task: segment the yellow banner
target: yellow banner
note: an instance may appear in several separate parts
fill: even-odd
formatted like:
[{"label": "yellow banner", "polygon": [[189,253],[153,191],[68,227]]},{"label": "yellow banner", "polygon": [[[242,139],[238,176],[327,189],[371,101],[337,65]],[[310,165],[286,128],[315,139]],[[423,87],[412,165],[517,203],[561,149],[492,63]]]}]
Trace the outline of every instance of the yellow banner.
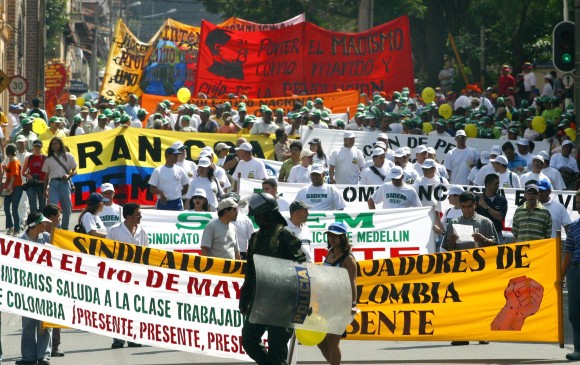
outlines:
[{"label": "yellow banner", "polygon": [[[444,253],[359,262],[357,282],[358,307],[361,311],[347,328],[347,340],[439,341],[446,340],[540,342],[557,342],[561,324],[558,319],[558,310],[561,304],[556,285],[558,259],[555,239],[551,239]],[[242,262],[209,258],[129,245],[66,231],[56,230],[53,243],[60,248],[130,262],[194,272],[240,277],[245,270]]]}]

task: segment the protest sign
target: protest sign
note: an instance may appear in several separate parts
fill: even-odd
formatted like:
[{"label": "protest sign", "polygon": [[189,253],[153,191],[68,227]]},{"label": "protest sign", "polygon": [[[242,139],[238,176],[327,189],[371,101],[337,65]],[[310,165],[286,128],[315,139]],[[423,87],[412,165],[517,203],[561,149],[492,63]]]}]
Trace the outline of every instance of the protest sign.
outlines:
[{"label": "protest sign", "polygon": [[[410,160],[415,160],[415,148],[420,145],[432,147],[436,150],[438,162],[443,163],[446,155],[450,150],[457,146],[453,137],[422,136],[418,135],[387,133],[389,138],[389,146],[392,150],[401,147],[407,147],[411,148],[411,155]],[[336,130],[304,129],[301,139],[304,145],[313,138],[320,138],[325,151],[329,154],[335,149],[342,147],[344,143],[343,139],[344,131]],[[356,136],[355,145],[368,157],[372,155],[373,146],[380,132],[372,132],[374,133],[354,131]],[[484,151],[489,151],[493,145],[498,145],[501,147],[508,140],[481,139],[479,138],[467,138],[467,146],[474,148],[480,153]],[[536,141],[534,150],[536,153],[540,151],[548,151],[550,146],[548,142],[544,141]],[[516,151],[515,141],[508,141],[513,144]]]},{"label": "protest sign", "polygon": [[[226,102],[230,102],[233,109],[237,109],[240,102],[245,102],[248,115],[256,114],[262,105],[266,105],[273,110],[280,108],[284,110],[285,114],[294,109],[295,102],[300,101],[302,105],[306,105],[307,101],[313,101],[317,98],[322,98],[324,101],[324,106],[330,109],[333,114],[351,112],[355,111],[359,101],[359,93],[354,90],[347,90],[349,91],[335,92],[325,94],[303,95],[297,95],[288,97],[249,99],[231,99],[223,98],[201,99],[193,98],[188,102],[196,105],[200,108],[207,106],[214,108],[218,105]],[[174,107],[177,108],[180,104],[175,96],[163,96],[148,94],[142,94],[142,107],[148,110],[154,110],[160,101],[167,99],[175,103]]]},{"label": "protest sign", "polygon": [[63,92],[68,80],[68,71],[66,65],[61,60],[54,60],[47,62],[45,68],[45,95],[44,102],[45,108],[51,116],[55,107],[59,102],[59,98]]},{"label": "protest sign", "polygon": [[285,21],[279,23],[269,24],[262,24],[256,23],[239,18],[235,17],[232,17],[219,24],[220,27],[238,31],[244,31],[249,32],[262,31],[285,28],[293,25],[305,22],[305,14],[303,13]]},{"label": "protest sign", "polygon": [[[148,180],[153,170],[165,163],[164,151],[176,141],[182,141],[187,147],[188,158],[196,160],[202,148],[206,146],[214,147],[219,141],[234,147],[238,136],[234,134],[192,133],[133,128],[118,128],[113,130],[98,133],[98,138],[93,134],[65,138],[64,143],[68,147],[78,163],[77,174],[72,179],[76,188],[73,194],[73,207],[78,208],[82,206],[90,193],[96,191],[103,182],[110,182],[115,186],[116,200],[120,203],[131,201],[144,205],[155,205],[154,197],[149,190]],[[256,157],[267,158],[272,158],[274,152],[272,139],[259,135],[247,135],[247,140],[253,145],[253,152]]]},{"label": "protest sign", "polygon": [[240,32],[219,27],[206,21],[202,22],[197,90],[208,95],[243,94],[251,98],[282,96],[288,92],[312,94],[332,92],[338,90],[355,90],[370,95],[375,91],[386,91],[399,90],[407,85],[413,93],[413,75],[408,17],[404,16],[362,33],[340,33],[328,31],[306,22],[279,29],[257,32]]},{"label": "protest sign", "polygon": [[[558,264],[556,240],[545,240],[435,254],[360,261],[357,276],[357,306],[361,311],[347,328],[347,340],[405,340],[422,341],[469,340],[557,342],[561,324],[557,319],[561,302],[555,284]],[[135,266],[126,263],[143,263],[147,271],[161,272],[163,278],[168,278],[167,272],[181,276],[178,272],[164,269],[168,267],[194,273],[204,272],[210,282],[202,282],[203,293],[215,293],[214,274],[218,277],[221,288],[231,288],[244,271],[245,263],[164,251],[147,247],[139,247],[57,229],[54,242],[59,247],[124,261],[119,268],[132,273]],[[0,240],[1,260],[8,255],[11,265],[33,256],[21,253],[16,261],[4,240]],[[224,311],[235,310],[238,303],[220,296]],[[174,285],[164,281],[180,294],[182,290],[179,278]],[[118,285],[114,274],[110,284],[118,291]],[[203,331],[206,325],[197,323],[198,330]],[[145,288],[141,284],[137,287],[142,295]],[[33,318],[34,313],[22,313]],[[163,342],[154,345],[164,348]],[[125,313],[121,307],[116,313]],[[189,325],[187,320],[179,326]],[[0,290],[8,291],[3,284]],[[6,302],[2,299],[1,310]],[[111,267],[107,259],[106,268]],[[5,265],[6,261],[0,261],[0,265]],[[50,317],[51,322],[60,323]],[[71,259],[66,262],[77,262]]]}]

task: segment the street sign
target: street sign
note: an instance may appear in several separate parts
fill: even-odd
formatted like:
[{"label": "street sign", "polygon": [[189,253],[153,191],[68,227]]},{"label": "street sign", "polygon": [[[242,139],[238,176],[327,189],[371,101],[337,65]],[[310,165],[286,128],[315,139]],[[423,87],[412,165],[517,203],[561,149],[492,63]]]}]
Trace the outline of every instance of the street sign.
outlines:
[{"label": "street sign", "polygon": [[19,75],[17,75],[10,78],[9,90],[10,94],[17,96],[21,96],[25,94],[27,91],[28,87],[27,80],[23,77]]},{"label": "street sign", "polygon": [[2,92],[9,86],[10,82],[10,77],[8,77],[5,73],[0,70],[0,93]]},{"label": "street sign", "polygon": [[562,78],[562,82],[563,86],[567,89],[569,89],[573,86],[575,77],[573,73],[565,73]]}]

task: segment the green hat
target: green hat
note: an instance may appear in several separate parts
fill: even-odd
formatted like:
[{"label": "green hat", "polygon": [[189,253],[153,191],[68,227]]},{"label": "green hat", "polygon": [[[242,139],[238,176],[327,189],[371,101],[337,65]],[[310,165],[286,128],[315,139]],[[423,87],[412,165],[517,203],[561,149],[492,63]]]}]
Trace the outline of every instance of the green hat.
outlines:
[{"label": "green hat", "polygon": [[118,105],[114,108],[118,111],[120,111],[120,112],[124,110],[125,106],[123,105]]},{"label": "green hat", "polygon": [[139,116],[143,116],[149,114],[145,109],[142,108],[138,110],[137,115]]},{"label": "green hat", "polygon": [[98,109],[91,107],[89,110],[90,113],[93,113],[98,112]]},{"label": "green hat", "polygon": [[246,103],[245,102],[241,102],[238,104],[238,108],[242,107],[246,107]]},{"label": "green hat", "polygon": [[373,115],[370,113],[365,113],[365,119],[373,119],[375,118],[374,115]]},{"label": "green hat", "polygon": [[321,104],[323,103],[323,99],[321,98],[316,98],[314,101],[314,103],[321,103]]},{"label": "green hat", "polygon": [[49,119],[49,123],[54,123],[52,122],[60,123],[62,122],[59,117],[54,116]]},{"label": "green hat", "polygon": [[251,117],[246,117],[244,120],[244,124],[249,123],[251,124],[255,122],[255,119]]},{"label": "green hat", "polygon": [[355,118],[357,118],[364,117],[365,113],[363,112],[358,112],[355,114]]},{"label": "green hat", "polygon": [[238,107],[238,112],[247,112],[247,108],[244,106],[240,106],[242,107]]},{"label": "green hat", "polygon": [[505,99],[502,97],[498,97],[496,101],[498,103],[505,103]]},{"label": "green hat", "polygon": [[491,123],[491,121],[489,117],[487,116],[485,116],[480,119],[480,124],[483,123]]},{"label": "green hat", "polygon": [[82,122],[83,118],[78,115],[77,115],[73,117],[73,123],[78,123]]},{"label": "green hat", "polygon": [[314,106],[313,107],[313,102],[310,100],[308,100],[306,104],[306,106],[308,109],[312,109]]},{"label": "green hat", "polygon": [[37,119],[35,118],[40,118],[40,115],[37,113],[32,113],[30,116],[30,118]]},{"label": "green hat", "polygon": [[55,110],[63,110],[63,106],[61,104],[57,104],[55,107]]},{"label": "green hat", "polygon": [[114,124],[119,124],[121,120],[121,118],[114,118]]},{"label": "green hat", "polygon": [[167,99],[166,99],[161,102],[165,104],[167,108],[169,108],[174,105],[174,103]]},{"label": "green hat", "polygon": [[91,102],[87,101],[84,103],[84,107],[85,106],[89,108],[93,107],[92,106]]},{"label": "green hat", "polygon": [[129,115],[127,114],[122,114],[120,118],[121,123],[130,122],[131,119]]},{"label": "green hat", "polygon": [[24,118],[21,122],[21,126],[23,126],[27,124],[31,124],[33,123],[33,119],[29,118]]},{"label": "green hat", "polygon": [[184,120],[188,121],[188,123],[191,119],[192,118],[188,115],[182,115],[180,119],[181,121]]},{"label": "green hat", "polygon": [[106,108],[105,110],[104,108],[103,114],[107,116],[107,117],[111,117],[113,114],[112,110],[108,108]]},{"label": "green hat", "polygon": [[209,106],[207,106],[203,108],[200,112],[202,113],[206,113],[210,115],[211,115],[211,110]]},{"label": "green hat", "polygon": [[508,133],[517,134],[518,132],[519,131],[515,128],[509,128],[508,131]]},{"label": "green hat", "polygon": [[284,110],[282,108],[278,108],[277,110],[276,108],[275,114],[278,115],[284,115]]},{"label": "green hat", "polygon": [[163,117],[163,115],[159,113],[155,113],[153,116],[153,120],[155,120],[162,119]]},{"label": "green hat", "polygon": [[311,111],[306,107],[304,107],[300,109],[300,113],[303,114],[308,113]]},{"label": "green hat", "polygon": [[116,120],[116,118],[120,118],[121,116],[121,112],[119,110],[116,110],[113,112],[113,116]]},{"label": "green hat", "polygon": [[231,103],[229,102],[224,102],[223,105],[225,107],[231,107]]},{"label": "green hat", "polygon": [[441,118],[438,118],[435,124],[441,126],[445,126],[446,124],[445,120]]},{"label": "green hat", "polygon": [[322,114],[320,110],[315,108],[311,111],[310,115],[315,116],[323,117],[322,116]]},{"label": "green hat", "polygon": [[115,101],[113,100],[109,100],[108,103],[108,105],[113,106],[115,106]]},{"label": "green hat", "polygon": [[263,110],[264,115],[265,114],[271,114],[273,113],[271,109],[267,107]]},{"label": "green hat", "polygon": [[103,120],[107,119],[107,116],[103,114],[99,114],[101,115],[98,115],[97,119],[99,120]]}]

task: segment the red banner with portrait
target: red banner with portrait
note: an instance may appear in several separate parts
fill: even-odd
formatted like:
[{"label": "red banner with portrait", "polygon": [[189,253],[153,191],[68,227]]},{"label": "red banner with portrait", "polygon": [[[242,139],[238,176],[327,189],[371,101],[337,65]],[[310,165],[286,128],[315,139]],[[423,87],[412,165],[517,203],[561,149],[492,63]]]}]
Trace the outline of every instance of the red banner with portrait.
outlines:
[{"label": "red banner with portrait", "polygon": [[375,91],[394,91],[406,86],[413,92],[413,68],[408,17],[404,16],[362,33],[342,33],[325,30],[310,23],[302,23],[281,29],[257,32],[243,32],[221,28],[203,20],[198,62],[197,90],[211,96],[219,96],[231,93],[252,98],[277,97],[292,94],[312,94],[333,92],[339,90],[356,90],[369,94]]}]

